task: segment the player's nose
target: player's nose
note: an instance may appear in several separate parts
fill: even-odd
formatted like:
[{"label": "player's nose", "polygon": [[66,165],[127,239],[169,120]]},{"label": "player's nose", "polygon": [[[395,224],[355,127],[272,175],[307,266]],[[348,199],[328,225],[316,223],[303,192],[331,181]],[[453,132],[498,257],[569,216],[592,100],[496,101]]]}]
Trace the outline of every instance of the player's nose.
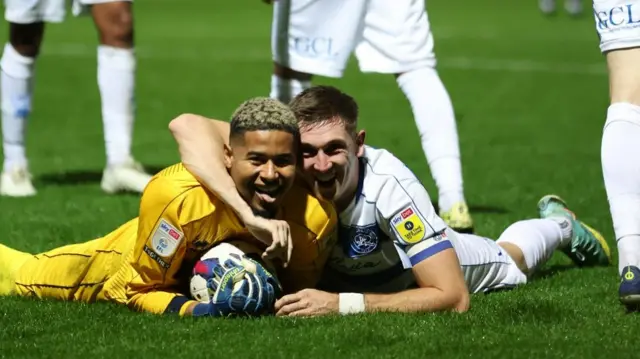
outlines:
[{"label": "player's nose", "polygon": [[277,171],[275,166],[272,161],[269,161],[263,165],[260,172],[260,176],[265,182],[277,180],[278,176],[278,171]]},{"label": "player's nose", "polygon": [[317,155],[316,161],[314,164],[314,169],[319,172],[327,172],[331,170],[333,166],[333,164],[330,160],[329,156],[327,156],[324,152],[320,151]]}]

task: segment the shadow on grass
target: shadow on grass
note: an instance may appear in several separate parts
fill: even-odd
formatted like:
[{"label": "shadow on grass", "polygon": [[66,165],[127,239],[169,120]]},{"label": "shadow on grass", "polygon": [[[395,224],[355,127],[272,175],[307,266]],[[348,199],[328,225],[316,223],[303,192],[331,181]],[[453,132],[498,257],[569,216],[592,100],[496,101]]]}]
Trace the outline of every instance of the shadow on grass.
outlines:
[{"label": "shadow on grass", "polygon": [[[75,171],[70,171],[59,173],[53,173],[43,174],[35,178],[36,184],[58,186],[72,186],[76,185],[100,183],[103,172],[102,170],[77,170]],[[166,167],[143,166],[148,173],[155,174]]]}]

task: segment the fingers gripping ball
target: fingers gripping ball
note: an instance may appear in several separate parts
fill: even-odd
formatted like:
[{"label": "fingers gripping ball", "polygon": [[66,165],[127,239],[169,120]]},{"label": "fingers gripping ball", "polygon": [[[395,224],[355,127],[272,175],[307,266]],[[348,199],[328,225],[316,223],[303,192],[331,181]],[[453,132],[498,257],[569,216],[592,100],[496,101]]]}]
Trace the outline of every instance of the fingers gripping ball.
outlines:
[{"label": "fingers gripping ball", "polygon": [[201,302],[210,302],[215,295],[217,290],[220,288],[220,284],[223,279],[227,280],[231,280],[234,292],[240,289],[246,271],[242,269],[235,271],[233,277],[225,276],[226,271],[235,267],[232,265],[226,265],[217,258],[200,259],[194,266],[193,275],[190,282],[191,294],[193,298]]},{"label": "fingers gripping ball", "polygon": [[259,259],[259,250],[237,242],[238,243],[221,243],[210,250],[195,264],[190,284],[190,289],[192,297],[202,303],[207,304],[207,308],[200,306],[199,311],[205,310],[210,312],[205,315],[224,316],[232,314],[259,315],[272,312],[275,299],[280,295],[281,289],[277,279],[264,266],[274,268],[268,263],[261,264],[247,256],[257,253]]}]

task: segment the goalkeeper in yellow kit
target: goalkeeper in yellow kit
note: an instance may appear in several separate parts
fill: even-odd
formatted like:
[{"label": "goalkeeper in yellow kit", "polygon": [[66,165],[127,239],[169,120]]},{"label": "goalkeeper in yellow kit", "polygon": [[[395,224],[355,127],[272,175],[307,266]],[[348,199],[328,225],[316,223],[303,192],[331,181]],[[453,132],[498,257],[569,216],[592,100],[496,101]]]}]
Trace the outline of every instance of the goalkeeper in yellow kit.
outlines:
[{"label": "goalkeeper in yellow kit", "polygon": [[[90,302],[109,301],[126,305],[134,310],[155,313],[178,313],[182,315],[217,315],[231,313],[230,303],[244,298],[228,298],[228,303],[203,304],[192,300],[185,295],[193,264],[209,249],[226,239],[247,237],[249,232],[235,213],[204,187],[179,163],[156,174],[142,194],[139,216],[104,237],[80,244],[67,245],[35,256],[0,245],[0,294]],[[286,220],[294,246],[287,268],[277,274],[286,292],[314,286],[324,264],[337,218],[333,208],[311,196],[305,188],[294,182],[299,146],[299,134],[296,121],[289,108],[273,99],[256,98],[243,103],[234,113],[231,123],[230,145],[225,150],[227,167],[239,194],[257,216]],[[258,278],[264,286],[275,285],[264,278]],[[270,303],[261,303],[261,308],[273,305],[274,298],[269,298]],[[221,287],[228,280],[222,276]]]}]

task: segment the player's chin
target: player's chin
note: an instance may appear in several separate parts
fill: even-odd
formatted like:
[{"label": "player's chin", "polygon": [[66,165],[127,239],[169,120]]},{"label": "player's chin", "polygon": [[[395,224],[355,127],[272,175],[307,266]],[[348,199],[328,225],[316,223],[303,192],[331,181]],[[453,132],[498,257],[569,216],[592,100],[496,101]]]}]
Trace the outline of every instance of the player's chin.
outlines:
[{"label": "player's chin", "polygon": [[314,190],[316,195],[322,199],[328,201],[333,201],[338,193],[338,185],[336,179],[329,181],[325,182],[316,180],[314,184]]},{"label": "player's chin", "polygon": [[258,198],[254,198],[251,205],[252,210],[255,215],[261,217],[270,219],[275,218],[278,208],[280,201],[276,201],[271,203],[267,203],[262,201]]}]

